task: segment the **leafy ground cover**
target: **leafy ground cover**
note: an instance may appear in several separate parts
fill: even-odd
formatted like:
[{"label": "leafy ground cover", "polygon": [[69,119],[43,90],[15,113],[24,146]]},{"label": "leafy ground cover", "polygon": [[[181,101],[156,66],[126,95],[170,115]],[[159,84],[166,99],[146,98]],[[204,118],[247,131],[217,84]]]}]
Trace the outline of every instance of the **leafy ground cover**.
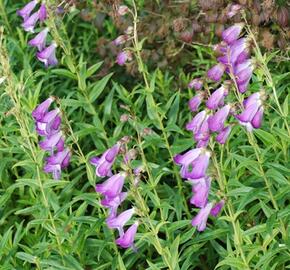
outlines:
[{"label": "leafy ground cover", "polygon": [[[186,87],[193,78],[206,77],[206,73],[216,62],[216,56],[211,47],[201,41],[181,40],[173,34],[165,42],[175,42],[174,49],[168,54],[158,51],[158,44],[166,52],[166,45],[151,40],[144,27],[155,22],[148,19],[150,15],[146,1],[106,2],[106,10],[101,10],[104,1],[58,1],[46,1],[48,18],[35,27],[36,33],[49,26],[48,43],[56,42],[57,65],[46,68],[36,57],[37,50],[27,44],[36,35],[24,31],[21,26],[22,18],[15,13],[25,5],[27,1],[0,0],[0,101],[0,135],[0,261],[1,269],[232,269],[289,269],[289,244],[289,132],[288,103],[290,81],[289,42],[283,50],[273,47],[270,51],[259,47],[260,41],[253,26],[247,23],[242,33],[251,39],[251,56],[257,63],[245,97],[262,90],[267,95],[263,103],[264,115],[261,127],[250,132],[243,126],[235,122],[225,145],[220,145],[212,138],[207,149],[212,154],[207,172],[211,177],[210,201],[225,201],[224,206],[217,217],[210,216],[205,230],[200,232],[190,223],[200,210],[190,203],[193,187],[181,176],[179,166],[174,163],[174,156],[196,147],[192,133],[184,127],[196,113],[187,108],[189,99],[196,95],[196,90]],[[105,178],[96,175],[91,159],[119,143],[121,147],[112,168],[114,174],[125,170],[126,177],[123,189],[128,195],[119,208],[119,212],[135,207],[134,217],[125,225],[139,224],[135,239],[135,248],[122,248],[115,241],[120,234],[107,226],[108,210],[102,204],[103,196],[95,190],[96,185],[103,182]],[[48,154],[39,147],[40,138],[37,134],[32,113],[36,106],[51,96],[55,99],[50,108],[60,108],[62,121],[61,128],[71,153],[70,165],[63,169],[59,180],[53,179],[53,175],[44,172],[43,168]],[[121,48],[110,43],[122,34],[118,23],[123,17],[126,26],[132,26],[130,37],[123,46],[133,59],[120,67],[114,60]],[[123,16],[117,15],[120,4],[126,4],[132,12]],[[208,44],[216,44],[221,40],[209,29]],[[237,107],[238,101],[233,89],[227,98]],[[151,1],[162,16],[162,1]],[[207,86],[211,94],[220,83],[212,83]],[[93,21],[85,17],[87,10],[97,17]],[[199,6],[192,0],[191,7],[196,11]],[[149,58],[157,52],[157,60]],[[290,30],[285,26],[279,33]],[[179,3],[172,4],[183,10]],[[136,168],[142,172],[134,174]]]}]

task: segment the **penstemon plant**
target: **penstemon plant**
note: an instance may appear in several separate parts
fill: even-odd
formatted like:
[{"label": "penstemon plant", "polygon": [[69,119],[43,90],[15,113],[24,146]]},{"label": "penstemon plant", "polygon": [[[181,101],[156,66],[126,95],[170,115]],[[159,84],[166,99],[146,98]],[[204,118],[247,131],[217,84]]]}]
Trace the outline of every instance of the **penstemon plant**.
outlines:
[{"label": "penstemon plant", "polygon": [[[172,50],[170,36],[160,42],[168,43],[167,59],[178,58],[181,51],[189,56],[186,65],[167,62],[165,71],[151,69],[148,51],[158,51],[151,42],[150,31],[161,37],[166,36],[166,19],[163,29],[156,29],[153,22],[145,21],[147,36],[143,36],[144,18],[158,16],[165,19],[168,14],[147,10],[151,5],[161,7],[164,3],[158,1],[146,4],[142,1],[46,1],[35,0],[16,3],[0,1],[0,83],[1,96],[0,124],[0,211],[0,264],[3,269],[177,269],[286,269],[289,258],[288,205],[289,182],[287,169],[289,137],[287,88],[289,71],[285,62],[278,63],[280,70],[272,68],[279,51],[264,53],[260,48],[255,29],[247,23],[246,4],[228,4],[225,17],[235,22],[238,15],[244,22],[231,23],[220,32],[221,42],[215,45],[191,42],[193,31],[182,26],[187,8],[195,8],[201,4],[170,3],[167,10],[178,13],[176,6],[183,6],[182,18],[174,19],[174,31],[181,31],[180,47]],[[97,54],[93,44],[106,44],[96,51],[109,50],[113,60],[108,67],[107,62],[97,62],[104,57]],[[91,14],[97,14],[92,22],[80,20]],[[212,34],[211,41],[219,39]],[[217,63],[212,64],[211,55]],[[192,23],[188,18],[187,28]],[[197,16],[204,16],[202,10]]]}]

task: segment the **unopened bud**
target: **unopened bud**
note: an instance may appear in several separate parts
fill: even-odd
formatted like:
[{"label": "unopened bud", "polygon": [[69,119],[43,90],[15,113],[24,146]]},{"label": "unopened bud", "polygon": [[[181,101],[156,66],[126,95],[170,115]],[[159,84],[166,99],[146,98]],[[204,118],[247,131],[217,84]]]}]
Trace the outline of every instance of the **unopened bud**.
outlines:
[{"label": "unopened bud", "polygon": [[120,7],[119,5],[118,12],[117,10],[118,15],[123,16],[128,13],[129,9],[126,5],[121,5]]}]

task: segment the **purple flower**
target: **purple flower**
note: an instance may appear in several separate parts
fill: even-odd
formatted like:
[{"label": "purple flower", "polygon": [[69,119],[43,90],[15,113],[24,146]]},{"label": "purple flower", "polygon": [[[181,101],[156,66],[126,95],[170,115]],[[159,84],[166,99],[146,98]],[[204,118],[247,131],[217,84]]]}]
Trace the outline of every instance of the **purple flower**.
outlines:
[{"label": "purple flower", "polygon": [[235,117],[242,122],[251,122],[258,111],[261,105],[261,101],[260,100],[255,103],[252,104],[245,108],[243,112],[240,114]]},{"label": "purple flower", "polygon": [[259,128],[261,125],[263,117],[263,113],[264,109],[262,105],[262,97],[260,93],[255,93],[250,96],[244,101],[244,111],[240,114],[235,116],[240,121],[240,124],[245,125],[248,131],[252,131],[252,128]]},{"label": "purple flower", "polygon": [[199,213],[192,219],[192,226],[196,226],[198,231],[204,231],[206,227],[206,223],[211,210],[213,206],[213,204],[211,203],[207,203],[207,204],[204,208],[200,209]]},{"label": "purple flower", "polygon": [[59,109],[55,109],[55,110],[50,111],[45,114],[42,119],[36,122],[36,130],[40,136],[50,136],[53,134],[54,134],[59,131],[59,128],[61,123],[61,119],[59,115],[60,111]]},{"label": "purple flower", "polygon": [[127,229],[125,233],[117,239],[116,240],[116,244],[122,247],[123,248],[127,248],[132,247],[134,251],[136,249],[134,245],[134,240],[137,230],[139,223],[138,221],[137,221]]},{"label": "purple flower", "polygon": [[40,121],[44,116],[47,112],[51,104],[54,100],[54,97],[50,97],[36,107],[32,112],[32,114],[33,118],[37,121]]},{"label": "purple flower", "polygon": [[186,124],[186,130],[192,131],[194,134],[197,133],[201,126],[203,122],[207,117],[207,114],[205,110],[203,110],[194,116],[194,117],[190,122]]},{"label": "purple flower", "polygon": [[229,51],[230,57],[230,62],[232,66],[244,62],[249,56],[249,52],[250,44],[249,39],[245,38],[241,38],[233,42],[230,46]]},{"label": "purple flower", "polygon": [[111,168],[115,160],[115,159],[119,152],[120,147],[120,143],[116,143],[112,148],[110,148],[103,153],[101,157],[94,157],[90,159],[91,164],[95,166],[96,168],[96,175],[99,177],[111,176],[112,175],[111,170]]},{"label": "purple flower", "polygon": [[36,6],[38,1],[36,0],[32,0],[21,9],[17,11],[17,14],[23,18],[25,20],[29,17],[31,13]]},{"label": "purple flower", "polygon": [[49,31],[49,28],[46,28],[40,32],[32,39],[28,42],[29,45],[33,47],[37,47],[39,51],[41,51],[45,48],[46,42],[46,38]]},{"label": "purple flower", "polygon": [[203,99],[203,95],[204,97],[203,93],[198,93],[197,95],[190,99],[188,104],[191,111],[193,112],[197,111],[199,106],[201,103]]},{"label": "purple flower", "polygon": [[121,238],[124,234],[123,228],[125,225],[131,218],[135,212],[135,211],[134,207],[123,212],[117,216],[115,217],[111,217],[107,218],[106,222],[108,227],[112,229],[118,229]]},{"label": "purple flower", "polygon": [[67,148],[60,152],[55,153],[57,154],[51,156],[46,159],[46,164],[44,167],[44,171],[47,173],[51,173],[53,174],[53,178],[57,180],[60,179],[61,174],[61,170],[69,165],[71,154],[69,149]]},{"label": "purple flower", "polygon": [[37,56],[38,60],[44,63],[45,67],[52,66],[54,66],[58,64],[58,60],[57,60],[55,52],[57,46],[58,45],[54,42],[53,41],[51,45],[40,52],[37,53]]},{"label": "purple flower", "polygon": [[34,29],[35,25],[39,19],[39,15],[38,12],[36,12],[34,13],[23,22],[21,26],[23,27],[26,32],[30,32],[34,33]]},{"label": "purple flower", "polygon": [[263,118],[263,114],[264,110],[263,106],[261,106],[253,118],[251,122],[252,126],[257,129],[258,128],[260,128],[262,123]]},{"label": "purple flower", "polygon": [[194,133],[194,140],[197,142],[201,141],[206,142],[209,140],[210,136],[210,131],[208,122],[209,116],[207,115],[200,126],[200,127],[197,132]]},{"label": "purple flower", "polygon": [[38,12],[39,12],[39,19],[41,22],[45,20],[46,20],[47,16],[47,10],[45,4],[41,4],[40,8]]},{"label": "purple flower", "polygon": [[174,158],[174,162],[177,164],[182,166],[181,169],[180,173],[183,178],[192,179],[196,179],[200,178],[205,177],[205,173],[207,169],[209,162],[210,153],[202,148],[197,148],[189,151],[182,155],[176,155]]},{"label": "purple flower", "polygon": [[121,193],[124,183],[124,181],[126,177],[126,173],[125,172],[121,172],[117,174],[112,176],[107,180],[101,184],[97,184],[96,187],[96,192],[98,192],[108,197],[112,198],[116,196]]},{"label": "purple flower", "polygon": [[214,132],[218,132],[222,130],[224,127],[224,123],[226,120],[229,114],[231,107],[230,105],[226,105],[219,110],[213,115],[209,117],[208,121],[210,130]]},{"label": "purple flower", "polygon": [[254,68],[254,67],[253,63],[251,59],[244,61],[243,63],[239,64],[235,67],[234,71],[236,78],[237,83],[240,84],[241,84],[247,81],[251,78]]},{"label": "purple flower", "polygon": [[42,149],[45,150],[50,151],[52,155],[53,153],[55,148],[60,152],[64,150],[64,136],[63,136],[61,131],[58,132],[50,136],[45,138],[45,140],[41,141],[39,144]]},{"label": "purple flower", "polygon": [[209,163],[210,156],[210,152],[208,151],[202,151],[202,153],[195,159],[189,164],[189,166],[183,168],[181,176],[188,179],[197,179],[202,178],[206,176],[206,171],[208,167]]},{"label": "purple flower", "polygon": [[230,125],[221,130],[219,134],[216,137],[216,141],[220,143],[221,144],[225,144],[226,141],[231,131],[231,127]]},{"label": "purple flower", "polygon": [[220,63],[217,64],[210,69],[208,70],[207,74],[208,78],[214,81],[218,82],[221,78],[225,71],[226,67],[224,64]]},{"label": "purple flower", "polygon": [[228,28],[222,32],[222,39],[229,44],[230,44],[237,40],[244,26],[243,22],[238,24],[236,24]]},{"label": "purple flower", "polygon": [[228,95],[228,87],[227,87],[223,85],[221,87],[214,91],[207,101],[206,104],[207,108],[214,110],[216,109],[223,103],[224,97]]},{"label": "purple flower", "polygon": [[208,196],[211,183],[211,181],[209,177],[204,177],[206,178],[201,178],[194,181],[192,181],[193,185],[192,190],[194,194],[190,200],[190,203],[196,206],[196,207],[203,208],[207,204],[208,200]]},{"label": "purple flower", "polygon": [[127,61],[131,61],[132,59],[131,53],[126,51],[122,51],[118,53],[116,61],[118,65],[123,66]]},{"label": "purple flower", "polygon": [[223,200],[219,201],[221,202],[216,203],[213,207],[210,212],[211,215],[216,217],[220,212],[225,203],[225,201]]},{"label": "purple flower", "polygon": [[107,196],[103,199],[101,201],[102,206],[106,207],[110,209],[109,217],[115,217],[117,214],[117,209],[120,204],[125,200],[128,194],[127,192],[122,192],[117,195],[118,196],[112,197],[107,197]]},{"label": "purple flower", "polygon": [[190,82],[188,85],[188,88],[192,89],[193,88],[196,90],[201,90],[201,89],[203,85],[203,80],[200,78],[196,78],[191,81]]}]

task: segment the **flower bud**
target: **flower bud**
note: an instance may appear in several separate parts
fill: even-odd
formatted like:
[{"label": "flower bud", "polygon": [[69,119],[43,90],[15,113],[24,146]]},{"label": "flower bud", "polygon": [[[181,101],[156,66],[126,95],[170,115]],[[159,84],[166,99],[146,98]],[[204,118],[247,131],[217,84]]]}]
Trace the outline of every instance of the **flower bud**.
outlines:
[{"label": "flower bud", "polygon": [[119,7],[117,11],[117,12],[119,16],[123,16],[128,13],[129,9],[126,5],[123,5],[119,6]]}]

